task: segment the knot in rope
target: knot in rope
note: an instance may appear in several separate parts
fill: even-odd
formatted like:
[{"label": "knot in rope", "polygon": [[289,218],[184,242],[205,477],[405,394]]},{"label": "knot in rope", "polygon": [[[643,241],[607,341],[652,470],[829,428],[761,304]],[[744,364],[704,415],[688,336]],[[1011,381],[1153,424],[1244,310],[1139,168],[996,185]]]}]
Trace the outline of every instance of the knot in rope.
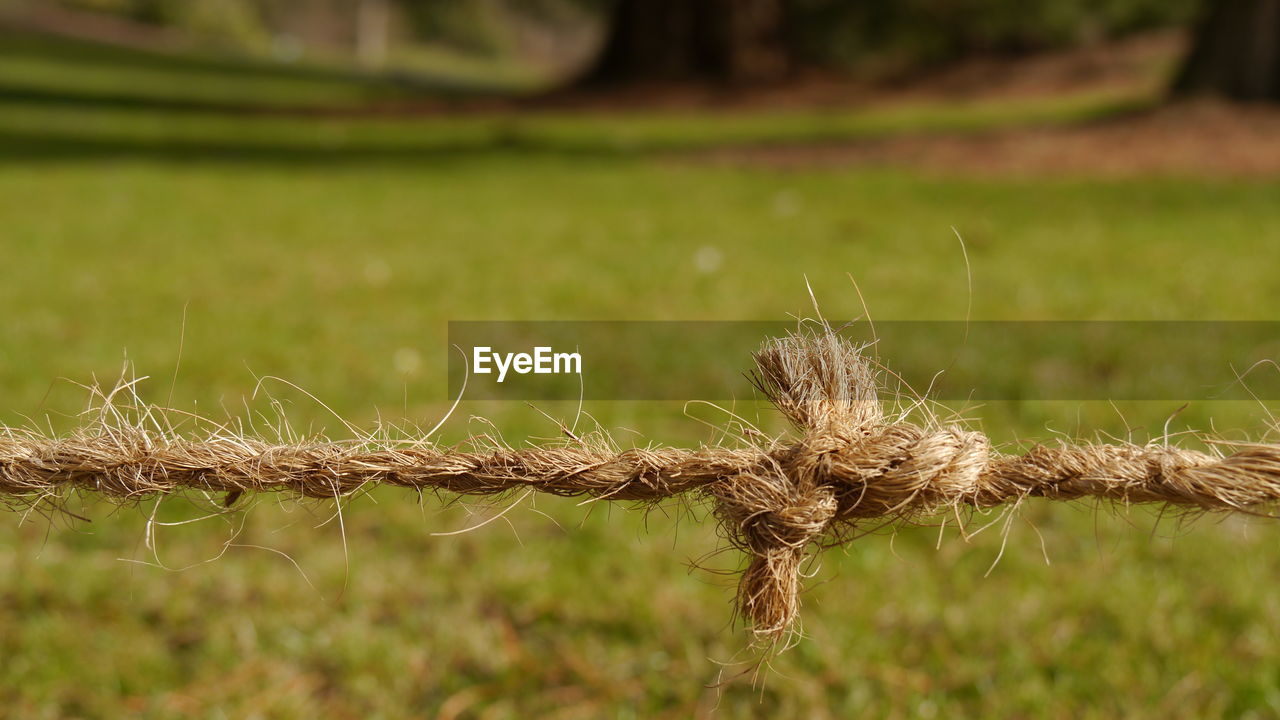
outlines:
[{"label": "knot in rope", "polygon": [[856,520],[913,514],[975,498],[990,455],[986,435],[948,426],[927,430],[909,423],[885,423],[873,372],[859,348],[830,335],[794,336],[771,342],[756,354],[758,388],[804,433],[798,441],[766,451],[761,461],[709,488],[729,540],[751,558],[739,584],[738,607],[759,637],[776,638],[792,626],[798,611],[801,569],[811,545],[839,544],[852,534]]}]

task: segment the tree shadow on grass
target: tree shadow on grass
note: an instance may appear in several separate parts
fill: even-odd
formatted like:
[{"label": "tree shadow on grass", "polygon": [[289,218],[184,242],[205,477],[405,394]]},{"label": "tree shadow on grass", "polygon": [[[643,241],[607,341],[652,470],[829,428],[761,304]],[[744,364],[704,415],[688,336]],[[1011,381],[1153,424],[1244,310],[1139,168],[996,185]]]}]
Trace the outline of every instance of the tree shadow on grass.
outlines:
[{"label": "tree shadow on grass", "polygon": [[532,158],[600,159],[634,156],[643,152],[643,148],[631,149],[590,142],[576,143],[505,132],[501,130],[474,138],[443,142],[338,145],[273,143],[257,141],[79,137],[64,134],[0,129],[0,163],[23,163],[116,160],[142,160],[168,162],[258,163],[296,165],[357,164],[414,164],[464,161],[487,158],[522,156]]},{"label": "tree shadow on grass", "polygon": [[246,100],[242,101],[191,97],[164,97],[137,93],[126,90],[68,91],[19,86],[0,82],[0,102],[17,102],[54,108],[158,111],[179,113],[266,116],[376,116],[380,114],[405,114],[413,110],[425,111],[447,109],[449,103],[465,101],[498,101],[508,96],[480,87],[443,78],[434,79],[421,76],[403,80],[404,93],[392,99],[380,99],[375,94],[370,101],[362,101],[358,98],[339,103],[276,103]]}]

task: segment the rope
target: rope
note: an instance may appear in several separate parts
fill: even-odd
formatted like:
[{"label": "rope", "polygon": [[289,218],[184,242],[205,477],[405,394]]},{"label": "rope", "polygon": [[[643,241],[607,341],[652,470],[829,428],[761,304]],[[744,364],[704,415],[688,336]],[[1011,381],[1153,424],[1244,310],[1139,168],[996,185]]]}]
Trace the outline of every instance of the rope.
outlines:
[{"label": "rope", "polygon": [[869,520],[909,518],[957,506],[988,508],[1035,497],[1065,500],[1092,498],[1129,503],[1155,502],[1208,511],[1246,511],[1280,499],[1280,445],[1236,445],[1234,454],[1223,456],[1162,445],[1040,445],[1019,456],[994,453],[985,435],[957,426],[886,422],[871,367],[854,346],[832,334],[794,336],[768,342],[757,355],[756,383],[797,428],[797,439],[743,448],[707,447],[615,450],[581,440],[568,445],[477,452],[443,449],[417,443],[374,449],[348,443],[272,444],[250,438],[220,435],[194,440],[164,436],[135,427],[89,426],[68,437],[52,438],[17,429],[0,430],[0,497],[37,502],[77,488],[126,501],[191,490],[231,494],[281,492],[316,498],[338,498],[377,484],[469,495],[492,495],[525,488],[561,496],[586,496],[613,501],[654,502],[690,494],[711,500],[725,537],[750,558],[739,584],[738,608],[758,638],[775,641],[793,627],[799,608],[801,565],[812,548],[847,542],[858,524]]}]

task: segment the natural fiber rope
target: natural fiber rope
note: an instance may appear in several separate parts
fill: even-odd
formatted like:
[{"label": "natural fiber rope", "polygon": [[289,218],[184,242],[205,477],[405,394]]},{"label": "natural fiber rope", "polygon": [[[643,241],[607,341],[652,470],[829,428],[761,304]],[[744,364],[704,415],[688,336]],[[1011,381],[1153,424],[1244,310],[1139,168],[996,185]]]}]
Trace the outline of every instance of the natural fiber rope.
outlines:
[{"label": "natural fiber rope", "polygon": [[275,445],[249,438],[216,436],[201,440],[178,440],[133,428],[100,426],[60,439],[13,430],[0,434],[0,496],[29,500],[55,496],[66,489],[82,489],[125,500],[189,490],[232,493],[284,491],[319,499],[347,495],[372,484],[439,490],[462,495],[488,495],[523,488],[564,496],[588,496],[609,500],[653,502],[692,492],[711,499],[726,537],[751,558],[738,587],[738,606],[758,636],[774,640],[791,628],[797,615],[801,565],[811,546],[843,542],[860,520],[917,516],[951,506],[991,507],[1032,497],[1059,499],[1097,498],[1129,503],[1158,502],[1208,511],[1244,511],[1280,499],[1280,445],[1237,446],[1234,455],[1222,456],[1165,446],[1097,445],[1039,446],[1018,457],[992,453],[985,435],[949,425],[928,427],[885,420],[870,366],[853,345],[830,334],[772,340],[756,355],[759,386],[802,433],[797,441],[738,449],[716,447],[613,450],[588,444],[475,452],[445,450],[418,444],[372,450],[341,443]]}]

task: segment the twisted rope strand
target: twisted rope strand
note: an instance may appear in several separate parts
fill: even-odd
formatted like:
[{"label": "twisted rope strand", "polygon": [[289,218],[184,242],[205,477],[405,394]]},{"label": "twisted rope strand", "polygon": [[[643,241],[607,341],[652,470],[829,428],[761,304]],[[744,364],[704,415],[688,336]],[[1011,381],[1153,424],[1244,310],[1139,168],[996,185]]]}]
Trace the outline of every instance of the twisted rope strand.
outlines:
[{"label": "twisted rope strand", "polygon": [[470,495],[491,495],[524,488],[561,496],[586,496],[615,501],[652,502],[690,494],[710,500],[728,541],[751,558],[738,586],[738,607],[758,637],[775,641],[793,627],[798,612],[801,568],[810,548],[847,539],[857,523],[878,518],[908,518],[955,506],[989,508],[1031,497],[1065,500],[1095,498],[1126,503],[1156,502],[1208,511],[1245,511],[1280,500],[1280,445],[1244,445],[1226,457],[1174,447],[1088,444],[1034,447],[1023,455],[994,454],[985,435],[952,425],[929,426],[885,421],[871,367],[855,347],[831,334],[790,337],[769,342],[757,355],[757,384],[799,430],[798,440],[737,449],[718,447],[614,450],[590,443],[477,452],[441,449],[420,444],[374,449],[341,443],[273,444],[250,438],[213,436],[200,440],[161,437],[138,428],[88,427],[69,437],[50,438],[20,430],[0,431],[0,497],[37,502],[75,488],[126,501],[196,489],[212,493],[281,492],[320,499],[347,495],[376,484]]}]

